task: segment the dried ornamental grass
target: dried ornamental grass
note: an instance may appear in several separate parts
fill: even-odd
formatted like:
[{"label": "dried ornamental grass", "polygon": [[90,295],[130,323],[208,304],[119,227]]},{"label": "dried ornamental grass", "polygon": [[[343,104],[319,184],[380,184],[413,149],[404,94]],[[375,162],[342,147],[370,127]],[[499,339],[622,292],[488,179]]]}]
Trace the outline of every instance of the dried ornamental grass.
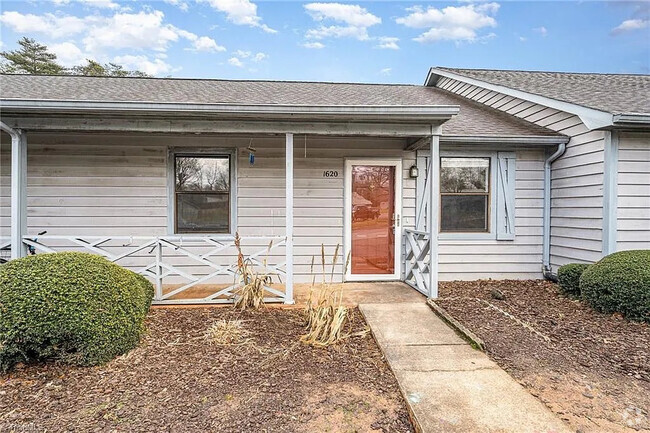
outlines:
[{"label": "dried ornamental grass", "polygon": [[243,327],[243,320],[229,320],[221,319],[210,326],[205,334],[205,338],[208,342],[220,345],[235,345],[244,344],[251,340],[247,336],[251,333]]},{"label": "dried ornamental grass", "polygon": [[[329,283],[326,279],[325,250],[322,244],[321,249],[322,283],[316,289],[314,269],[314,257],[311,264],[312,283],[306,308],[307,326],[307,333],[301,337],[301,342],[317,347],[326,347],[350,336],[342,331],[348,318],[348,310],[342,303],[343,285],[337,290],[333,283],[334,270],[337,263],[340,245],[336,246],[332,262]],[[348,254],[343,273],[345,274],[349,265],[350,255]]]},{"label": "dried ornamental grass", "polygon": [[[252,259],[244,257],[241,247],[241,239],[238,233],[235,234],[235,245],[238,251],[237,272],[236,283],[240,286],[234,293],[234,307],[242,310],[253,309],[260,309],[264,304],[264,298],[265,286],[271,283],[272,279],[270,274],[256,271]],[[272,240],[267,247],[267,256],[272,247]],[[266,270],[267,258],[264,258],[262,267]]]}]

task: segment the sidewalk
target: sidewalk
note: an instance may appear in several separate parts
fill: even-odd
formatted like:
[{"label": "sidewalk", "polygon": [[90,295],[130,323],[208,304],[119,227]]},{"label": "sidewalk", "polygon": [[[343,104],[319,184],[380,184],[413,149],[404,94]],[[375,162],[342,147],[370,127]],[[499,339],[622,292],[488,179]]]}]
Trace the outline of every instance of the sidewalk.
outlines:
[{"label": "sidewalk", "polygon": [[483,353],[472,348],[432,312],[426,303],[365,304],[358,305],[396,377],[418,427],[422,432],[521,433],[567,433],[572,431],[540,402]]}]

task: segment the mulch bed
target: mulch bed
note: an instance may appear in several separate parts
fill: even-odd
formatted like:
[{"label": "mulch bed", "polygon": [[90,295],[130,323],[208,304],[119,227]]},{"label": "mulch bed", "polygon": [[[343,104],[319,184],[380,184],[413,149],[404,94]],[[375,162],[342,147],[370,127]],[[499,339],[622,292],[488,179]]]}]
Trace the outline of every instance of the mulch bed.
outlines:
[{"label": "mulch bed", "polygon": [[[139,348],[103,366],[89,368],[73,367],[54,363],[20,366],[7,375],[0,375],[0,431],[195,432],[202,431],[237,432],[287,432],[342,431],[412,432],[412,427],[396,381],[371,335],[354,336],[335,346],[320,350],[297,342],[304,326],[302,311],[279,309],[240,313],[229,308],[153,309],[147,323],[149,331]],[[205,340],[205,331],[218,319],[241,319],[250,339],[243,344],[220,346]],[[351,331],[362,331],[366,326],[358,310],[352,310]]]},{"label": "mulch bed", "polygon": [[562,295],[555,284],[545,281],[500,281],[485,280],[481,281],[441,283],[439,305],[484,341],[489,356],[579,432],[604,432],[647,431],[650,427],[650,325],[627,321],[619,315],[598,314],[582,301],[571,299]]}]

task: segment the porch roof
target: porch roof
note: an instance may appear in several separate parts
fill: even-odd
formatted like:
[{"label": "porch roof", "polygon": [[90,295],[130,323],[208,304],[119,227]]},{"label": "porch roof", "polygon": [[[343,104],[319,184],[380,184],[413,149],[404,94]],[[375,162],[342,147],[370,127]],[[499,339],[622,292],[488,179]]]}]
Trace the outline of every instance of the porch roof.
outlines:
[{"label": "porch roof", "polygon": [[[445,122],[442,131],[444,137],[520,137],[550,139],[562,139],[562,135],[437,88],[418,85],[368,84],[348,83],[196,79],[88,77],[77,76],[0,75],[0,86],[3,90],[0,102],[5,116],[10,118],[17,114],[41,113],[51,115],[78,113],[124,113],[160,116],[217,116],[221,118],[261,118],[287,121],[374,122],[378,121],[439,124]],[[32,121],[22,127],[36,129],[40,123]]]}]

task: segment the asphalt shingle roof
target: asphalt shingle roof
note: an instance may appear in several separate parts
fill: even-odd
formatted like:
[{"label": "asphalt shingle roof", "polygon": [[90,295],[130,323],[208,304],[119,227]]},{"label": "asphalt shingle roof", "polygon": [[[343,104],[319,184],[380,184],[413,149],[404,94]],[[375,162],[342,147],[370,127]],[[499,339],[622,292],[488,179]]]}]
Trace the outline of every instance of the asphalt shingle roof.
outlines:
[{"label": "asphalt shingle roof", "polygon": [[126,102],[223,104],[334,105],[460,105],[460,113],[442,126],[444,135],[500,136],[559,136],[557,133],[437,88],[413,85],[360,84],[346,83],[186,79],[126,78],[100,77],[13,75],[0,75],[0,99]]},{"label": "asphalt shingle roof", "polygon": [[504,70],[464,69],[440,67],[436,69],[449,71],[463,76],[514,89],[592,108],[616,114],[625,113],[650,113],[650,75],[616,74],[572,73]]}]

